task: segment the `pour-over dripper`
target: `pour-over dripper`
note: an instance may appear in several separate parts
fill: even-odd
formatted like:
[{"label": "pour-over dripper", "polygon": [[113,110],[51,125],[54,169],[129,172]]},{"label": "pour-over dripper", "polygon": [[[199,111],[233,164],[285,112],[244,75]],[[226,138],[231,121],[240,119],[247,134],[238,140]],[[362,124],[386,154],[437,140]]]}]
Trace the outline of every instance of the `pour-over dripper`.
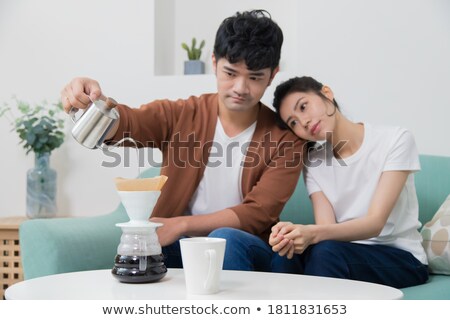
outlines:
[{"label": "pour-over dripper", "polygon": [[139,222],[139,223],[148,221],[148,220],[161,193],[161,191],[118,191],[122,203],[126,211],[131,223]]},{"label": "pour-over dripper", "polygon": [[119,223],[115,225],[122,228],[122,234],[115,259],[115,265],[111,272],[119,281],[133,283],[152,282],[157,281],[163,278],[167,272],[167,268],[164,264],[161,246],[158,239],[156,231],[157,227],[162,226],[162,224],[148,221],[161,191],[118,191],[120,197],[130,219],[130,222]]}]

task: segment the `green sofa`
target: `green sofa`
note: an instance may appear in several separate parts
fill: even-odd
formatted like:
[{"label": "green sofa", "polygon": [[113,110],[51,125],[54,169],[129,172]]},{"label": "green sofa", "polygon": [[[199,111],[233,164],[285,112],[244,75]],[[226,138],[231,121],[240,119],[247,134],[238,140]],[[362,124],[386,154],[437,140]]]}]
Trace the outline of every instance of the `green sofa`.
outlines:
[{"label": "green sofa", "polygon": [[[105,215],[92,217],[64,218],[28,220],[21,225],[19,232],[24,275],[25,280],[52,274],[86,270],[112,268],[120,238],[121,230],[114,225],[119,222],[124,222],[128,220],[123,207],[120,204],[114,212]],[[450,192],[450,157],[422,155],[420,159],[422,168],[415,178],[420,208],[420,219],[423,224],[429,221]],[[405,299],[450,299],[450,276],[440,275],[430,275],[430,280],[424,285],[402,289]],[[304,186],[303,179],[300,179],[294,194],[284,208],[281,219],[307,224],[313,222],[311,205]],[[159,175],[159,169],[151,168],[142,173],[144,177]]]}]

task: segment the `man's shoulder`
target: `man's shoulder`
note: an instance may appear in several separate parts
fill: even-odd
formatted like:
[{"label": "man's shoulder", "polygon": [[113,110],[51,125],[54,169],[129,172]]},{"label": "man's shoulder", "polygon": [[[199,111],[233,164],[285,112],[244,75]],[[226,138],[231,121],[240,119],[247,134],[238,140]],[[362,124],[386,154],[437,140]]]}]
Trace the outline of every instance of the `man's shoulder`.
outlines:
[{"label": "man's shoulder", "polygon": [[213,103],[217,103],[218,99],[218,97],[217,93],[204,93],[206,94],[196,95],[192,95],[188,97],[175,99],[158,99],[153,101],[153,103],[166,103],[179,105],[196,107],[202,105],[207,105]]},{"label": "man's shoulder", "polygon": [[218,95],[213,93],[206,93],[197,96],[193,95],[186,98],[181,98],[174,100],[165,99],[161,100],[156,100],[152,103],[159,104],[172,112],[185,116],[191,116],[206,115],[208,116],[213,115],[217,115],[217,111],[215,111],[218,107]]},{"label": "man's shoulder", "polygon": [[302,140],[298,137],[290,130],[282,128],[278,125],[275,112],[267,106],[263,104],[261,104],[260,114],[258,118],[258,122],[260,122],[265,127],[264,129],[266,133],[271,135],[274,139],[280,140],[298,141]]},{"label": "man's shoulder", "polygon": [[217,103],[218,95],[217,93],[203,93],[205,94],[197,95],[193,95],[184,100],[187,102],[192,102],[199,105],[201,104],[205,104],[207,105],[211,103]]}]

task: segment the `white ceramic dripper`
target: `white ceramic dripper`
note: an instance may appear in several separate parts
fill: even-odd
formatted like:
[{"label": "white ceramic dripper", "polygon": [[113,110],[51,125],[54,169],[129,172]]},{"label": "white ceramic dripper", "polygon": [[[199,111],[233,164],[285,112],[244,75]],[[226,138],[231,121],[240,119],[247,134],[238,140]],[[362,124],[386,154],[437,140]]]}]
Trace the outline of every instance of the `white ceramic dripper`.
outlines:
[{"label": "white ceramic dripper", "polygon": [[149,217],[150,217],[158,199],[162,191],[118,191],[122,203],[125,208],[131,224],[146,222],[148,222]]}]

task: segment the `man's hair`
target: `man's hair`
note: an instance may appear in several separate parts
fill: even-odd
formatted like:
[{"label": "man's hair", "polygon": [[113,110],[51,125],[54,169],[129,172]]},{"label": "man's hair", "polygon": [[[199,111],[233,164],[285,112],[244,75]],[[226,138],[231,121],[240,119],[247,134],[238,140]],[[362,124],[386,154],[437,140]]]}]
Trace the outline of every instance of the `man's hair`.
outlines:
[{"label": "man's hair", "polygon": [[240,13],[238,12],[233,16],[225,19],[221,24],[217,32],[214,47],[214,54],[217,62],[221,58],[226,58],[230,63],[245,62],[249,70],[260,70],[265,68],[269,68],[273,71],[279,64],[283,39],[283,34],[281,29],[271,18],[270,14],[264,10],[254,10]]}]

